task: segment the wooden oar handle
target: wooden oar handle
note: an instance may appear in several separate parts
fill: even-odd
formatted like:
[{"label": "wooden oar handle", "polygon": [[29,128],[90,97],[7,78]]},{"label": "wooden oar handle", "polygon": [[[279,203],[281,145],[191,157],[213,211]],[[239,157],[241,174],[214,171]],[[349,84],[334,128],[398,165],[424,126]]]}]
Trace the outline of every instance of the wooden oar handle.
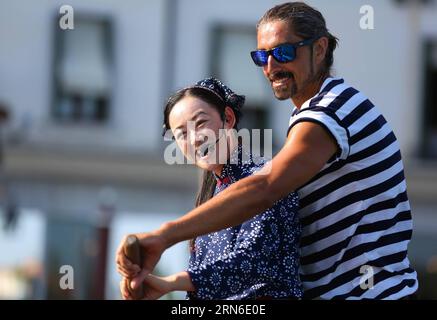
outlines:
[{"label": "wooden oar handle", "polygon": [[[134,235],[127,236],[124,246],[124,253],[127,257],[132,263],[142,267],[142,260],[143,262],[142,252],[138,238]],[[144,286],[142,283],[139,287],[134,290],[129,286],[129,291],[131,294],[132,298],[136,299],[136,300],[144,298]]]}]

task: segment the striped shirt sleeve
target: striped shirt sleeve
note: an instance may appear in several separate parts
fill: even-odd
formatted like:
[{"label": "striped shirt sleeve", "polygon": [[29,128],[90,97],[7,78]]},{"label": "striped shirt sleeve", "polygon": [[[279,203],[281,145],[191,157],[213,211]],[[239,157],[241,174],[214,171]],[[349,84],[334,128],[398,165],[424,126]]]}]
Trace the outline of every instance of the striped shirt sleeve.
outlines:
[{"label": "striped shirt sleeve", "polygon": [[322,126],[333,137],[337,144],[338,152],[335,158],[345,160],[349,155],[350,150],[349,139],[349,134],[348,129],[342,126],[338,118],[334,112],[330,112],[329,108],[323,107],[318,108],[304,109],[295,115],[290,118],[289,126],[288,130],[287,135],[294,125],[301,122],[313,122],[318,124]]}]

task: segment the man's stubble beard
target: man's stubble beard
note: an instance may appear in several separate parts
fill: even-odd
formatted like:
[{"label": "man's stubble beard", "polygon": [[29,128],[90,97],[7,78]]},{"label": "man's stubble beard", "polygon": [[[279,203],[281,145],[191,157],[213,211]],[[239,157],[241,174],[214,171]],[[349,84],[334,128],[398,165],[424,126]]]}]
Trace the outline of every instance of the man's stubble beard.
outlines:
[{"label": "man's stubble beard", "polygon": [[290,87],[288,87],[280,89],[276,89],[272,88],[273,91],[276,98],[281,101],[290,99],[291,98],[298,92],[298,88],[296,83],[293,78]]},{"label": "man's stubble beard", "polygon": [[321,83],[325,77],[322,67],[318,72],[314,72],[314,68],[312,64],[309,77],[304,82],[299,88],[293,74],[291,77],[291,84],[290,89],[286,88],[279,90],[284,92],[287,90],[289,94],[281,95],[283,94],[278,95],[276,91],[273,89],[276,98],[281,101],[289,99],[294,99],[299,98],[299,95],[305,94],[305,89],[311,85],[316,83],[321,86]]}]

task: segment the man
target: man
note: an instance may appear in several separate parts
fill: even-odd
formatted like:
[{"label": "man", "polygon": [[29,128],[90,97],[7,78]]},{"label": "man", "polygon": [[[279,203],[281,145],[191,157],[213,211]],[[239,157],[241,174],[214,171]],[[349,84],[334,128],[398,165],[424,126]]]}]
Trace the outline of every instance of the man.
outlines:
[{"label": "man", "polygon": [[138,235],[146,256],[141,273],[139,267],[131,264],[119,250],[117,260],[119,272],[128,277],[136,276],[131,285],[136,286],[154,267],[165,249],[181,241],[239,224],[261,212],[292,191],[298,191],[300,198],[300,214],[303,230],[301,244],[301,275],[306,298],[339,299],[399,299],[413,297],[418,288],[417,275],[410,265],[406,254],[412,231],[412,222],[400,150],[395,136],[378,109],[361,93],[345,84],[343,80],[329,76],[337,39],[328,32],[324,19],[320,12],[301,2],[293,2],[279,5],[269,10],[260,20],[257,26],[258,51],[252,52],[252,58],[270,82],[275,96],[280,100],[291,99],[295,107],[290,120],[287,139],[282,149],[271,161],[271,171],[242,179],[223,192],[179,219],[165,224],[158,230]]}]

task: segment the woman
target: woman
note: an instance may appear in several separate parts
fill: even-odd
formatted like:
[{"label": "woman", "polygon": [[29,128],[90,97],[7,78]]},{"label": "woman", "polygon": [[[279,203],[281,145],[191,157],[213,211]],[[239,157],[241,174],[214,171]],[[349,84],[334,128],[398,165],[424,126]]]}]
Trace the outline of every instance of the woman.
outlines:
[{"label": "woman", "polygon": [[[199,237],[191,242],[191,254],[188,270],[166,277],[160,277],[150,274],[145,281],[146,290],[145,299],[156,299],[172,291],[188,291],[187,299],[299,299],[303,295],[298,271],[300,228],[297,215],[298,201],[296,194],[292,193],[279,201],[270,209],[241,225]],[[230,132],[235,132],[240,118],[245,97],[237,95],[215,78],[209,78],[177,92],[169,99],[164,112],[164,131],[170,130],[185,157],[191,160],[200,168],[204,170],[203,181],[196,202],[197,207],[236,181],[254,173],[262,167],[263,163],[255,162],[252,156]],[[125,277],[121,283],[122,298],[131,299],[127,289],[128,283],[141,269],[136,265],[136,272],[128,271],[119,267],[119,272]],[[224,145],[229,152],[216,152]]]}]

